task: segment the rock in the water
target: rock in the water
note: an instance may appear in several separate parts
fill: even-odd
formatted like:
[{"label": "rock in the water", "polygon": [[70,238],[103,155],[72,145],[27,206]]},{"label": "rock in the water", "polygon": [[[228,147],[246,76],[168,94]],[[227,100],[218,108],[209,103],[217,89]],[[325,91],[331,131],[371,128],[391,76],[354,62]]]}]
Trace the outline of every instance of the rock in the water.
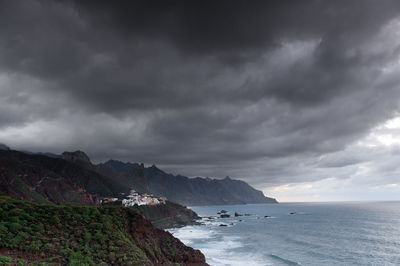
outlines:
[{"label": "rock in the water", "polygon": [[222,214],[221,213],[220,218],[228,218],[231,216],[228,214]]}]

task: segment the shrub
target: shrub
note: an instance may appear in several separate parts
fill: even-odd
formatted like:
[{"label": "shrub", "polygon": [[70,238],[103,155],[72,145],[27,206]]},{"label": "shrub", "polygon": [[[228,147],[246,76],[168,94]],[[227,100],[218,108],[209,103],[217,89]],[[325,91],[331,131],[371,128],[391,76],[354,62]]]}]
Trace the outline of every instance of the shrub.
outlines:
[{"label": "shrub", "polygon": [[84,237],[84,242],[87,244],[89,244],[92,238],[92,236],[90,232],[85,232]]},{"label": "shrub", "polygon": [[5,223],[0,223],[0,237],[4,236],[8,233],[8,229],[5,225]]},{"label": "shrub", "polygon": [[54,225],[59,226],[61,225],[61,221],[59,216],[58,215],[54,215],[51,219],[51,220],[50,222]]},{"label": "shrub", "polygon": [[2,256],[0,258],[0,264],[3,265],[10,265],[8,264],[12,263],[12,259],[8,257]]},{"label": "shrub", "polygon": [[16,233],[20,230],[22,226],[18,223],[17,222],[13,222],[9,224],[9,229],[12,233]]},{"label": "shrub", "polygon": [[93,265],[95,264],[93,260],[89,257],[87,257],[83,256],[80,252],[74,252],[69,256],[68,263],[69,266],[88,266]]},{"label": "shrub", "polygon": [[47,243],[43,245],[43,249],[46,251],[52,251],[54,247],[52,243]]},{"label": "shrub", "polygon": [[32,241],[30,245],[29,246],[29,250],[31,251],[35,251],[33,252],[39,251],[42,245],[41,241],[39,240],[37,241]]}]

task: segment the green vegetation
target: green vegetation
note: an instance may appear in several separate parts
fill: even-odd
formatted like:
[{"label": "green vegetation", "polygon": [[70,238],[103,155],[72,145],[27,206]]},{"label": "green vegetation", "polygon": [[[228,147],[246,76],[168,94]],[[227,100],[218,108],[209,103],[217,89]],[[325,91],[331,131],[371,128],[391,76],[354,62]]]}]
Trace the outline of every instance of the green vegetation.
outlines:
[{"label": "green vegetation", "polygon": [[25,265],[24,261],[19,259],[15,259],[8,257],[4,256],[0,256],[0,265],[5,265],[9,266],[14,265]]},{"label": "green vegetation", "polygon": [[[153,265],[159,262],[180,262],[174,259],[180,248],[186,254],[188,248],[172,237],[167,233],[152,227],[137,211],[121,207],[85,207],[66,205],[48,205],[15,200],[5,196],[0,196],[0,248],[8,250],[7,257],[0,257],[0,265],[25,265],[24,262],[28,262],[32,265],[56,265],[60,264],[75,265],[93,265],[105,262],[110,264],[125,265]],[[135,234],[135,230],[140,227],[140,234]]]}]

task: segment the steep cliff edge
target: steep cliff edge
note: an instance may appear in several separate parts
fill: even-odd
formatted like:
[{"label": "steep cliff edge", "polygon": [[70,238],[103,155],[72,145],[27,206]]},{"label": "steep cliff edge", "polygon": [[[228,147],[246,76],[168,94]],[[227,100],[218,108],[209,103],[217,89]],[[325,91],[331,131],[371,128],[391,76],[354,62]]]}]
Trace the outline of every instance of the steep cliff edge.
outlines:
[{"label": "steep cliff edge", "polygon": [[167,232],[156,228],[138,212],[129,208],[119,207],[82,207],[66,205],[48,205],[16,200],[0,195],[0,255],[2,260],[17,261],[31,265],[44,262],[56,265],[64,264],[79,265],[92,265],[102,263],[113,265],[206,265],[204,255],[199,251],[186,246]]},{"label": "steep cliff edge", "polygon": [[168,174],[155,166],[144,169],[145,175],[151,192],[157,195],[166,197],[170,200],[181,204],[190,206],[203,205],[225,205],[240,204],[263,203],[278,203],[274,198],[267,197],[260,191],[255,189],[245,182],[240,180],[235,180],[228,177],[224,179],[198,178],[189,178],[184,176]]},{"label": "steep cliff edge", "polygon": [[164,229],[199,224],[195,221],[200,218],[195,212],[181,205],[168,201],[165,203],[167,204],[149,205],[136,206],[130,207],[137,210],[144,214],[145,217],[152,222],[152,224],[158,228]]}]

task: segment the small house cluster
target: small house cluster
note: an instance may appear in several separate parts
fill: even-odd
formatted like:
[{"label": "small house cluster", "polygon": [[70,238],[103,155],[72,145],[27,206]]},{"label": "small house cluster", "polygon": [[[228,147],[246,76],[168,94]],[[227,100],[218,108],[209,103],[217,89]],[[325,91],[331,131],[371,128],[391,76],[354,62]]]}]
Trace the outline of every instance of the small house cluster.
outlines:
[{"label": "small house cluster", "polygon": [[145,205],[151,205],[166,204],[166,200],[168,200],[164,197],[155,197],[154,195],[150,194],[141,194],[136,191],[132,189],[127,197],[123,198],[124,199],[112,198],[107,198],[103,199],[101,203],[104,204],[117,204],[119,203],[126,207],[138,205],[138,206]]}]

